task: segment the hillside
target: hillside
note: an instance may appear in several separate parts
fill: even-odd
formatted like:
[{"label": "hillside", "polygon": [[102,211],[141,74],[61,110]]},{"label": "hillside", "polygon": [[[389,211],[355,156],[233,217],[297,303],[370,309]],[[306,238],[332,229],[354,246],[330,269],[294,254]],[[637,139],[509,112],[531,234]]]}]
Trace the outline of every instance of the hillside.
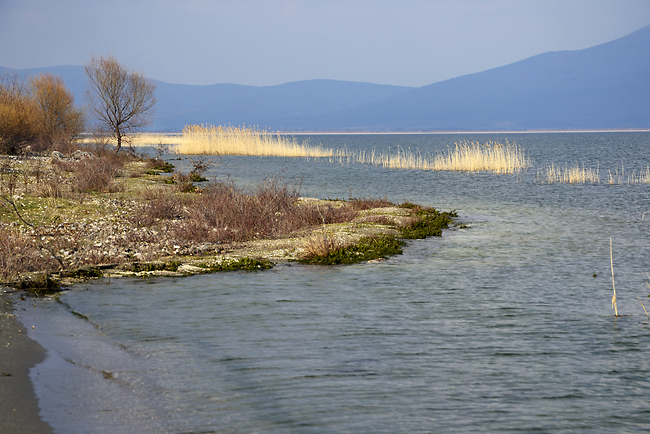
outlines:
[{"label": "hillside", "polygon": [[338,113],[323,122],[322,126],[335,125],[339,128],[364,129],[424,130],[485,129],[553,129],[650,128],[650,25],[623,38],[584,50],[549,52],[505,66],[422,87],[374,104]]}]

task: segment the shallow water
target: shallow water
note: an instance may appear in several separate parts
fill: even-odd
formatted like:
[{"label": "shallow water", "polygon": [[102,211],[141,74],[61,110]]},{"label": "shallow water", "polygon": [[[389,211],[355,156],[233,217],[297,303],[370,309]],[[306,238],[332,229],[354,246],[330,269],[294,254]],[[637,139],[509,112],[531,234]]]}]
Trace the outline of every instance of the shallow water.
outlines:
[{"label": "shallow water", "polygon": [[[90,432],[314,432],[647,432],[650,428],[650,327],[637,296],[650,308],[648,283],[650,267],[650,184],[622,185],[541,185],[534,182],[537,168],[549,163],[599,167],[601,174],[621,168],[640,171],[650,163],[650,133],[577,133],[573,134],[446,135],[328,135],[308,137],[313,144],[354,149],[418,148],[434,152],[460,141],[513,140],[527,151],[535,167],[519,175],[402,171],[324,161],[249,157],[222,157],[208,175],[224,179],[228,174],[238,185],[249,186],[277,173],[300,182],[303,195],[337,198],[378,196],[456,210],[470,228],[445,231],[444,237],[410,242],[404,254],[382,263],[335,267],[284,266],[258,273],[241,272],[169,279],[125,279],[84,284],[55,300],[24,300],[18,313],[32,334],[51,354],[32,374],[45,418],[59,433]],[[611,317],[610,236],[613,241],[615,277],[621,318]]]}]

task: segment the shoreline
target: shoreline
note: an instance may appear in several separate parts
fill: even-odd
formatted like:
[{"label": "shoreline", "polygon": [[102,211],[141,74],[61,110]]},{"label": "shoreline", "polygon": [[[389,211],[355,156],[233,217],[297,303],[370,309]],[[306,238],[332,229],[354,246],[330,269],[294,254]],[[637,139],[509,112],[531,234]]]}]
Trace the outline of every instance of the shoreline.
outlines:
[{"label": "shoreline", "polygon": [[295,135],[455,135],[466,134],[470,135],[475,134],[532,134],[575,133],[623,133],[650,132],[650,129],[636,128],[631,129],[588,129],[566,130],[469,130],[448,130],[432,131],[428,130],[418,131],[273,131],[272,134]]},{"label": "shoreline", "polygon": [[30,369],[45,360],[47,352],[42,346],[29,337],[23,324],[13,315],[14,306],[9,294],[0,293],[0,344],[0,383],[1,387],[0,400],[0,432],[28,434],[49,434],[53,433],[51,426],[41,419],[39,405],[30,376]]}]

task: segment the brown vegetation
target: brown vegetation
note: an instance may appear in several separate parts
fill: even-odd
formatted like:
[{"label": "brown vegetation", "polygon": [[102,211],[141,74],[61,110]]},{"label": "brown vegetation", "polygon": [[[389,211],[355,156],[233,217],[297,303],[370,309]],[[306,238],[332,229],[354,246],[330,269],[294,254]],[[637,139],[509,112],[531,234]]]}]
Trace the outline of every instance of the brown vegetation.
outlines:
[{"label": "brown vegetation", "polygon": [[16,75],[6,75],[0,77],[0,153],[14,155],[24,152],[41,152],[53,149],[54,145],[66,147],[84,128],[84,119],[82,111],[74,107],[74,102],[72,94],[65,86],[60,78],[48,74],[34,77],[27,84]]}]

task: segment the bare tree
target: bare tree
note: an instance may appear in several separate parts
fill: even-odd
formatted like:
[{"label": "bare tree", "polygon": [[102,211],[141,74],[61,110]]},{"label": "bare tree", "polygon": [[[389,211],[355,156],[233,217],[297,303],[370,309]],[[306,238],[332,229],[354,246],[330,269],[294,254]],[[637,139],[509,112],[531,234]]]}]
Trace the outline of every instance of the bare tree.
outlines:
[{"label": "bare tree", "polygon": [[86,96],[90,111],[97,117],[103,130],[117,140],[116,153],[120,150],[122,143],[130,143],[131,135],[134,131],[151,123],[156,100],[155,95],[155,84],[146,79],[141,73],[130,72],[117,61],[113,56],[96,58],[92,56],[90,62],[84,67],[89,80],[89,87],[86,92]]},{"label": "bare tree", "polygon": [[84,115],[82,111],[74,107],[74,98],[72,94],[67,88],[61,78],[50,74],[43,74],[30,78],[30,84],[31,92],[40,109],[39,123],[41,140],[44,148],[48,149],[56,142],[68,143],[84,129]]}]

